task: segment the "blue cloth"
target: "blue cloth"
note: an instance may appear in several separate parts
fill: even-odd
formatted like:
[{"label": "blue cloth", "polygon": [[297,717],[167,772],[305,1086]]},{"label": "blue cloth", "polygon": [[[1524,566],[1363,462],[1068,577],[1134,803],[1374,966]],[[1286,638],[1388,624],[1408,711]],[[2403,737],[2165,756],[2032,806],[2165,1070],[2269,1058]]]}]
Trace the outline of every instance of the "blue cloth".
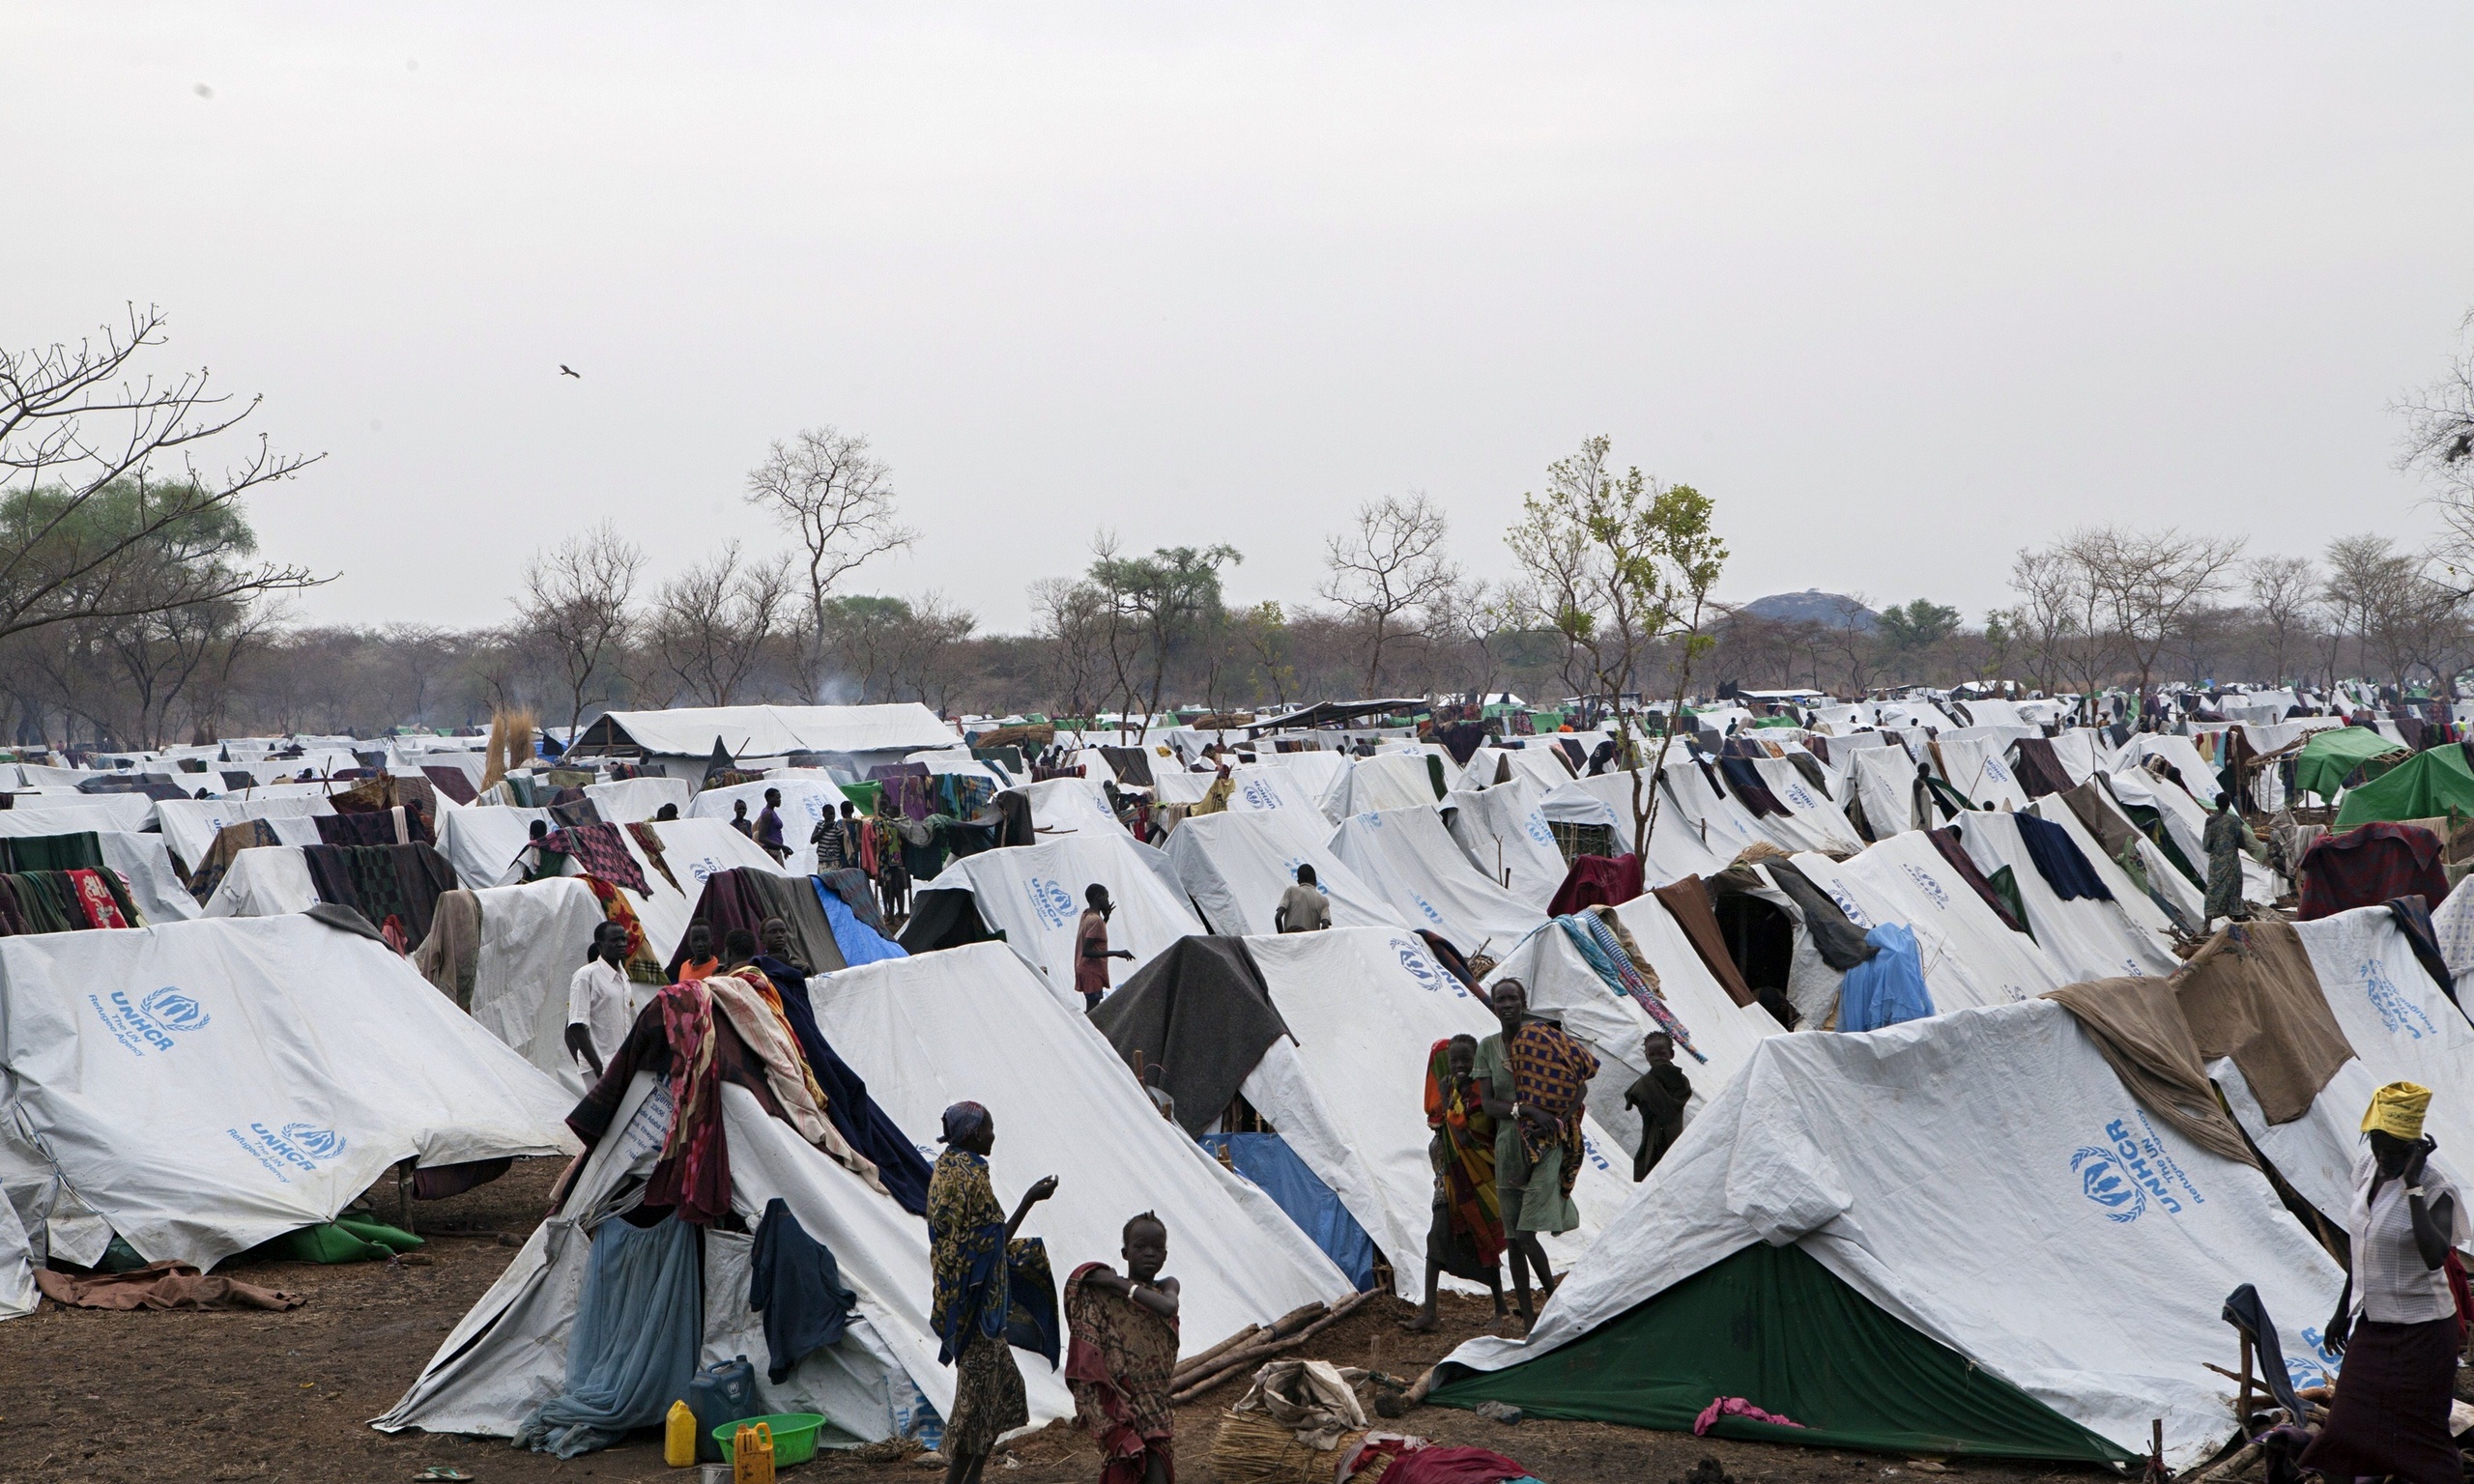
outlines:
[{"label": "blue cloth", "polygon": [[1837,1029],[1846,1032],[1870,1031],[1934,1014],[1936,1011],[1921,973],[1919,950],[1912,930],[1900,923],[1885,923],[1868,931],[1865,941],[1879,952],[1847,972],[1842,983]]},{"label": "blue cloth", "polygon": [[1577,951],[1611,991],[1633,1000],[1656,1022],[1678,1047],[1704,1065],[1709,1059],[1695,1047],[1687,1028],[1642,977],[1613,932],[1595,912],[1586,912],[1555,918]]},{"label": "blue cloth", "polygon": [[864,964],[908,956],[906,951],[859,920],[849,904],[819,878],[811,876],[810,881],[828,919],[835,941],[849,966],[857,967]]},{"label": "blue cloth", "polygon": [[1356,1291],[1364,1292],[1372,1286],[1375,1247],[1368,1234],[1341,1204],[1337,1195],[1275,1134],[1206,1134],[1199,1140],[1208,1151],[1227,1150],[1236,1171],[1263,1190],[1351,1280]]},{"label": "blue cloth", "polygon": [[782,999],[784,1012],[811,1072],[826,1097],[826,1117],[853,1148],[877,1165],[880,1182],[904,1209],[917,1215],[926,1213],[930,1163],[868,1094],[866,1083],[825,1041],[814,1014],[807,975],[768,955],[760,955],[753,963],[769,978]]},{"label": "blue cloth", "polygon": [[842,1285],[833,1252],[805,1232],[780,1196],[768,1202],[753,1242],[749,1308],[762,1312],[768,1352],[767,1381],[778,1385],[788,1379],[800,1360],[816,1351],[838,1343],[856,1305],[856,1295]]},{"label": "blue cloth", "polygon": [[618,1443],[631,1429],[661,1424],[671,1404],[686,1395],[702,1343],[702,1293],[696,1229],[672,1214],[650,1228],[637,1228],[621,1217],[606,1218],[590,1233],[591,1251],[569,1342],[563,1390],[543,1403],[520,1424],[513,1444],[568,1458]]},{"label": "blue cloth", "polygon": [[2086,898],[2112,901],[2114,895],[2062,827],[2031,814],[2021,813],[2013,814],[2033,866],[2061,901]]}]

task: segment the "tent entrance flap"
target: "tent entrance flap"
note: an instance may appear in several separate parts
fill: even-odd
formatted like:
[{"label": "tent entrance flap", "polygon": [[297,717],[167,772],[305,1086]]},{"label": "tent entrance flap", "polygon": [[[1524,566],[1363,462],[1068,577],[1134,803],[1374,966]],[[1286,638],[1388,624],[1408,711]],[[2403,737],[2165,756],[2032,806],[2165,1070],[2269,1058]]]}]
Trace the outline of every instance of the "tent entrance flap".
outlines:
[{"label": "tent entrance flap", "polygon": [[2131,1461],[2123,1450],[1891,1316],[1797,1247],[1756,1243],[1654,1297],[1582,1339],[1502,1372],[1461,1372],[1432,1391],[1429,1401],[1467,1408],[1499,1399],[1534,1414],[1683,1432],[1717,1397],[1739,1397],[1805,1425],[1796,1429],[1726,1415],[1712,1429],[1718,1436],[1916,1455],[1971,1455],[2103,1463]]}]

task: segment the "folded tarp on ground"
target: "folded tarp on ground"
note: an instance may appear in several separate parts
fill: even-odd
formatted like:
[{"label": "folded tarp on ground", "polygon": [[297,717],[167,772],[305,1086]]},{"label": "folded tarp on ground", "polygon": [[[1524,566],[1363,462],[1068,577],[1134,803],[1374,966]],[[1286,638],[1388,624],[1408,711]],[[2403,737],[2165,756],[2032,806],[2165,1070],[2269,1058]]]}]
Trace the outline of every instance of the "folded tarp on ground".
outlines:
[{"label": "folded tarp on ground", "polygon": [[[2232,1434],[2231,1386],[2201,1367],[2228,1352],[2222,1298],[2241,1282],[2257,1285],[2290,1357],[2313,1355],[2302,1329],[2332,1303],[2344,1274],[2286,1213],[2261,1173],[2210,1153],[2145,1115],[2065,1008],[2037,1001],[1943,1014],[1861,1036],[1773,1036],[1651,1175],[1628,1209],[1560,1288],[1526,1344],[1482,1337],[1455,1350],[1450,1363],[1481,1373],[1447,1383],[1432,1399],[1461,1405],[1499,1397],[1538,1413],[1681,1429],[1712,1395],[1736,1394],[1808,1425],[1756,1435],[1824,1445],[2096,1460],[2140,1455],[2161,1415],[2168,1466],[2189,1468]],[[1716,1299],[1690,1284],[1734,1260],[1774,1270],[1732,1276]],[[1692,1311],[1705,1344],[1666,1345],[1671,1306]],[[1860,1356],[1863,1363],[1768,1364],[1761,1358],[1791,1343],[1812,1356]]]},{"label": "folded tarp on ground", "polygon": [[[398,1159],[435,1165],[574,1151],[561,1122],[571,1100],[554,1082],[482,1029],[387,948],[299,915],[174,924],[141,930],[0,939],[0,1042],[14,1088],[9,1109],[75,1191],[143,1256],[211,1266],[221,1258],[295,1228],[331,1219]],[[101,1251],[63,1254],[92,1263]]]}]

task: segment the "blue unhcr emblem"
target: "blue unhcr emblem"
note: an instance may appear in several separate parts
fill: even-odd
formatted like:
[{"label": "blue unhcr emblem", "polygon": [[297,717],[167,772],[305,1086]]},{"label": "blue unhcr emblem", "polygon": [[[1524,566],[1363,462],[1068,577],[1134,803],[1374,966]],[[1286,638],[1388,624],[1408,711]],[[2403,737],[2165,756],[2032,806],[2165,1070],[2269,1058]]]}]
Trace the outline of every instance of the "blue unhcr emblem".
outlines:
[{"label": "blue unhcr emblem", "polygon": [[2143,1187],[2125,1177],[2112,1150],[2084,1146],[2073,1155],[2070,1167],[2082,1179],[2083,1194],[2105,1209],[2109,1219],[2122,1224],[2135,1220],[2145,1212],[2146,1196]]}]

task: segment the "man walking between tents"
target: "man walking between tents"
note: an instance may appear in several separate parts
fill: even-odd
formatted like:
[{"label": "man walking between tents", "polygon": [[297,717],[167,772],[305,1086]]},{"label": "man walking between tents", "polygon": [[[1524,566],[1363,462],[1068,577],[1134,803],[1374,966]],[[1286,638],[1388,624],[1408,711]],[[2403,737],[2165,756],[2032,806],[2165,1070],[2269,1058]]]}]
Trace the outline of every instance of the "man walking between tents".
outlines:
[{"label": "man walking between tents", "polygon": [[598,1079],[632,1029],[629,981],[624,969],[629,932],[623,923],[606,920],[595,925],[587,961],[570,978],[564,1044],[571,1056],[590,1070],[592,1079]]}]

